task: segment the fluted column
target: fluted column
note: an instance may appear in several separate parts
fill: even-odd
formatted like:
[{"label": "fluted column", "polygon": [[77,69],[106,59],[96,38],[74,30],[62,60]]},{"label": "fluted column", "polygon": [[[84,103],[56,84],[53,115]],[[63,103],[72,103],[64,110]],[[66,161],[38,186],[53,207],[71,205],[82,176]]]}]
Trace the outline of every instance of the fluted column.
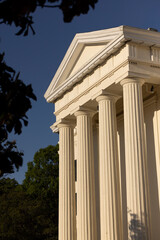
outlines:
[{"label": "fluted column", "polygon": [[97,240],[96,221],[95,198],[94,172],[93,144],[92,121],[92,113],[85,111],[79,111],[74,114],[77,118],[77,144],[78,148],[77,161],[77,240]]},{"label": "fluted column", "polygon": [[97,230],[97,239],[100,240],[100,184],[99,177],[100,179],[99,172],[99,123],[96,123],[98,122],[94,120],[93,127],[93,139],[94,157],[94,169],[95,187],[96,204],[96,208]]},{"label": "fluted column", "polygon": [[150,235],[149,212],[149,201],[148,188],[147,166],[146,145],[144,129],[143,101],[142,96],[142,90],[143,80],[125,79],[121,83],[123,86],[124,115],[125,142],[125,150],[126,172],[127,198],[128,225],[128,239],[147,240],[151,239]]},{"label": "fluted column", "polygon": [[99,153],[100,175],[100,202],[101,236],[101,240],[122,240],[122,224],[120,192],[119,164],[118,158],[117,137],[117,130],[116,117],[115,104],[116,100],[114,96],[110,95],[101,95],[96,99],[99,104]]},{"label": "fluted column", "polygon": [[73,126],[66,124],[60,124],[58,125],[59,129],[59,240],[76,240],[76,222],[75,201],[75,179],[74,174],[75,176],[74,167],[74,151]]}]

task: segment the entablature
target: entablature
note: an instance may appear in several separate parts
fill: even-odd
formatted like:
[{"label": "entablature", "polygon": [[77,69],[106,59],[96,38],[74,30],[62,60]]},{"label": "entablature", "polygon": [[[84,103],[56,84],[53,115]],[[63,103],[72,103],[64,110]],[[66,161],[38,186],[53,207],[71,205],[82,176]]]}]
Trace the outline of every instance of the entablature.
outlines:
[{"label": "entablature", "polygon": [[123,79],[128,77],[139,78],[144,79],[146,82],[154,84],[160,84],[160,61],[158,57],[156,57],[157,51],[154,51],[154,55],[150,47],[145,46],[141,47],[135,43],[128,43],[119,50],[113,55],[112,55],[102,64],[96,67],[91,73],[87,75],[78,82],[69,90],[63,94],[61,98],[58,98],[55,102],[55,114],[58,119],[61,115],[64,117],[66,112],[72,112],[78,106],[84,104],[92,99],[95,94],[102,89],[105,90],[110,91],[121,96],[122,96],[122,88],[119,83]]}]

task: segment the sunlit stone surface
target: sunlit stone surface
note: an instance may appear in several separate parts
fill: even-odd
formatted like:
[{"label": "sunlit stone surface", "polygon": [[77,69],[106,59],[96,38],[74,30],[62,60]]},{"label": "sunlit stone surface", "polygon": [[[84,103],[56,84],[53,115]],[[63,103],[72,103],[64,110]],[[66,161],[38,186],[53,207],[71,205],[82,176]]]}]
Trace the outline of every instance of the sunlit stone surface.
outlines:
[{"label": "sunlit stone surface", "polygon": [[160,33],[153,31],[124,26],[87,33],[77,34],[74,38],[45,95],[46,101],[55,104],[55,110],[56,122],[50,127],[55,132],[59,132],[60,158],[59,183],[59,240],[159,240],[160,232],[160,105]]}]

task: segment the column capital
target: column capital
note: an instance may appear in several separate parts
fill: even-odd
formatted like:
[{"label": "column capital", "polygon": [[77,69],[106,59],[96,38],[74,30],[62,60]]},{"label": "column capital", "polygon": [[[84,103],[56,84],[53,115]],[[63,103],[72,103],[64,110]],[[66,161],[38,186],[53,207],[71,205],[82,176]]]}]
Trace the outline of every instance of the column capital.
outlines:
[{"label": "column capital", "polygon": [[120,96],[112,94],[107,93],[103,94],[105,93],[102,94],[97,97],[96,96],[96,100],[98,103],[103,100],[110,100],[116,102],[120,97]]},{"label": "column capital", "polygon": [[68,120],[64,119],[60,119],[62,120],[57,124],[58,129],[63,128],[61,127],[65,127],[74,128],[76,125],[75,121],[71,119],[66,119]]},{"label": "column capital", "polygon": [[94,116],[96,112],[94,110],[87,108],[80,107],[82,108],[78,108],[80,109],[73,114],[77,117],[78,116],[80,116],[85,115],[86,117],[86,115],[89,116],[93,117]]},{"label": "column capital", "polygon": [[101,90],[92,96],[92,100],[96,100],[98,102],[105,99],[106,100],[112,100],[112,99],[116,102],[120,97],[121,99],[121,96],[114,93],[108,92],[107,91],[102,89],[103,90]]},{"label": "column capital", "polygon": [[126,84],[132,83],[136,83],[141,85],[142,86],[145,82],[145,80],[144,79],[136,78],[126,78],[124,79],[119,83],[122,85],[122,86]]}]

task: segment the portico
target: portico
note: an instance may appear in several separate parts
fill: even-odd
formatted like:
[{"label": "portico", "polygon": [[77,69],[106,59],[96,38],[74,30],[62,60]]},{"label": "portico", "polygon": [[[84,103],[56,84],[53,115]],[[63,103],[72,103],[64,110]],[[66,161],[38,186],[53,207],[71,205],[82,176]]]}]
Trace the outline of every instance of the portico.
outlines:
[{"label": "portico", "polygon": [[[56,122],[50,127],[55,132],[59,132],[59,145],[60,149],[59,156],[59,240],[125,240],[129,239],[146,240],[159,240],[160,232],[160,145],[160,69],[160,33],[152,31],[124,26],[120,27],[87,33],[77,34],[73,40],[45,95],[47,101],[55,104]],[[75,159],[77,163],[77,181],[75,181]]]}]

